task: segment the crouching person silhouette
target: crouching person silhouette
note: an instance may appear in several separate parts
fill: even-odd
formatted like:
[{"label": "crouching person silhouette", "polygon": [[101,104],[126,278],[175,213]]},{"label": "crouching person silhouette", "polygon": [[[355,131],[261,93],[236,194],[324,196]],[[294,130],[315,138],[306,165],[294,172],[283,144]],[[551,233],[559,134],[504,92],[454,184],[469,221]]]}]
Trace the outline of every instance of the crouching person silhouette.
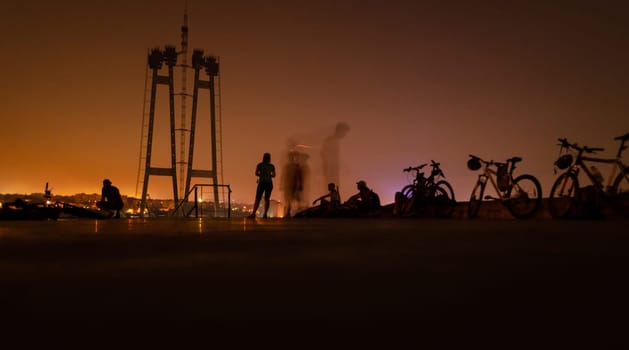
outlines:
[{"label": "crouching person silhouette", "polygon": [[111,181],[108,179],[103,180],[103,185],[101,193],[101,200],[96,203],[97,207],[101,209],[110,211],[109,217],[115,216],[115,218],[120,218],[120,212],[123,208],[124,204],[119,191],[117,187],[113,186]]}]

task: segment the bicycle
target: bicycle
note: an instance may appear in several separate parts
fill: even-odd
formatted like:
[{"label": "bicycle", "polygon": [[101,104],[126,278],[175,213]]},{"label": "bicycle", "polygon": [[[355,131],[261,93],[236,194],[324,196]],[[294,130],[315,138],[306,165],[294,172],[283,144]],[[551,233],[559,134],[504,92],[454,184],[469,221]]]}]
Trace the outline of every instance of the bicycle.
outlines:
[{"label": "bicycle", "polygon": [[[515,217],[521,219],[526,219],[534,216],[541,206],[542,202],[542,191],[540,183],[534,176],[527,174],[520,175],[514,179],[513,174],[517,163],[523,160],[519,157],[514,157],[507,159],[504,163],[492,161],[486,161],[475,155],[470,155],[468,162],[468,168],[474,171],[479,170],[484,164],[484,168],[482,172],[479,176],[471,195],[468,207],[468,218],[476,218],[484,199],[493,200],[499,200],[509,211]],[[488,181],[493,187],[499,198],[484,195]]]},{"label": "bicycle", "polygon": [[[415,176],[411,184],[405,186],[396,197],[396,203],[402,206],[399,215],[417,215],[424,213],[441,218],[448,218],[452,216],[456,203],[453,189],[451,185],[445,180],[445,176],[440,167],[440,163],[431,160],[430,166],[433,168],[427,178],[421,170],[429,164],[424,164],[414,167],[403,169],[403,172],[415,171]],[[443,178],[437,182],[437,178]]]},{"label": "bicycle", "polygon": [[[560,148],[560,156],[555,162],[555,166],[561,170],[565,170],[555,181],[552,187],[549,199],[549,210],[552,217],[557,218],[563,218],[584,215],[583,210],[598,210],[599,200],[610,202],[614,200],[629,197],[629,167],[621,161],[622,153],[627,147],[625,143],[629,140],[629,133],[613,138],[620,142],[618,150],[615,158],[607,158],[591,157],[583,155],[604,151],[603,148],[580,146],[576,143],[571,143],[565,138],[558,139]],[[603,186],[604,179],[593,165],[589,169],[584,162],[605,163],[613,165],[613,170],[606,186]],[[583,188],[579,187],[579,176],[581,168],[592,185]],[[576,152],[576,158],[572,155],[570,151]],[[587,188],[593,189],[591,193],[587,192]]]}]

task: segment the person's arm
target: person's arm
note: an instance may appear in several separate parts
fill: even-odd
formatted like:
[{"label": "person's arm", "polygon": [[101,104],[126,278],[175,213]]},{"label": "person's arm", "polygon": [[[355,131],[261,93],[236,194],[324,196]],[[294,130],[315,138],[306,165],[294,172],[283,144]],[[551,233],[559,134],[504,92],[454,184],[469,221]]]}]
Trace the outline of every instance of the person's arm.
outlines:
[{"label": "person's arm", "polygon": [[324,195],[314,200],[313,203],[314,204],[318,201],[320,201],[328,197],[329,196],[331,195],[329,194],[325,194],[327,195]]},{"label": "person's arm", "polygon": [[360,193],[356,193],[358,194],[353,195],[349,198],[348,199],[345,203],[352,203],[357,201],[360,197]]}]

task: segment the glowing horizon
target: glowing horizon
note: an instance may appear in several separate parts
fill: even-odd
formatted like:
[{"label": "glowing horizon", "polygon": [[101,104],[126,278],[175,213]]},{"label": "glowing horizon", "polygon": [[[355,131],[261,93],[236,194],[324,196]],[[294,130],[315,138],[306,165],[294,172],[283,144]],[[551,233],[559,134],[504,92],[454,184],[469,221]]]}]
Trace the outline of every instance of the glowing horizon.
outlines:
[{"label": "glowing horizon", "polygon": [[[621,12],[611,4],[572,3],[566,7],[555,3],[497,4],[428,4],[394,0],[385,4],[330,1],[297,4],[280,2],[273,7],[238,1],[216,4],[189,1],[190,48],[199,48],[221,59],[222,126],[224,183],[232,185],[234,201],[252,202],[255,190],[254,168],[263,152],[270,152],[279,168],[290,137],[309,147],[312,174],[320,174],[318,154],[323,135],[328,135],[338,121],[346,121],[352,128],[340,145],[340,187],[342,199],[355,192],[355,181],[366,180],[386,204],[408,182],[401,169],[434,160],[439,161],[459,200],[467,198],[477,175],[465,168],[469,152],[496,161],[519,155],[524,159],[517,171],[537,176],[546,196],[555,177],[552,166],[557,154],[556,139],[562,137],[615,152],[614,137],[629,131],[629,72],[625,67],[629,59],[628,30]],[[49,182],[54,194],[99,193],[103,178],[110,178],[123,194],[135,197],[147,48],[179,44],[183,10],[169,2],[136,2],[123,8],[116,3],[53,4],[37,1],[21,4],[8,4],[0,15],[5,31],[0,31],[7,55],[0,57],[4,80],[0,96],[4,96],[0,135],[0,193],[38,193]],[[149,192],[155,197],[172,197],[170,185],[151,178]],[[168,144],[162,119],[155,142]],[[323,195],[325,187],[311,188],[310,197]],[[272,199],[283,198],[277,182]],[[210,21],[203,20],[208,12],[221,13]]]}]

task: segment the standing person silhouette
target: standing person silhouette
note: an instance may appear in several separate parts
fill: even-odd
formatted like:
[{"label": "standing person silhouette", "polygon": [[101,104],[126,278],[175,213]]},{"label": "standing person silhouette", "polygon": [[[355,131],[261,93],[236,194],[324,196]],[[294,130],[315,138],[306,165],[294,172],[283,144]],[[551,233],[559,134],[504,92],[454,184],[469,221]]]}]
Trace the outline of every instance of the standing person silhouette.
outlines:
[{"label": "standing person silhouette", "polygon": [[248,218],[254,218],[259,207],[260,201],[264,193],[265,207],[262,218],[267,218],[268,212],[270,205],[270,198],[273,187],[272,179],[276,176],[275,167],[271,162],[271,157],[270,153],[264,153],[263,157],[261,162],[257,164],[255,174],[258,178],[258,183],[257,187],[253,212]]},{"label": "standing person silhouette", "polygon": [[115,214],[115,218],[120,218],[120,212],[123,208],[124,204],[119,191],[117,187],[113,186],[111,181],[108,179],[103,180],[103,185],[101,193],[101,200],[96,203],[99,208],[112,211],[110,217]]}]

